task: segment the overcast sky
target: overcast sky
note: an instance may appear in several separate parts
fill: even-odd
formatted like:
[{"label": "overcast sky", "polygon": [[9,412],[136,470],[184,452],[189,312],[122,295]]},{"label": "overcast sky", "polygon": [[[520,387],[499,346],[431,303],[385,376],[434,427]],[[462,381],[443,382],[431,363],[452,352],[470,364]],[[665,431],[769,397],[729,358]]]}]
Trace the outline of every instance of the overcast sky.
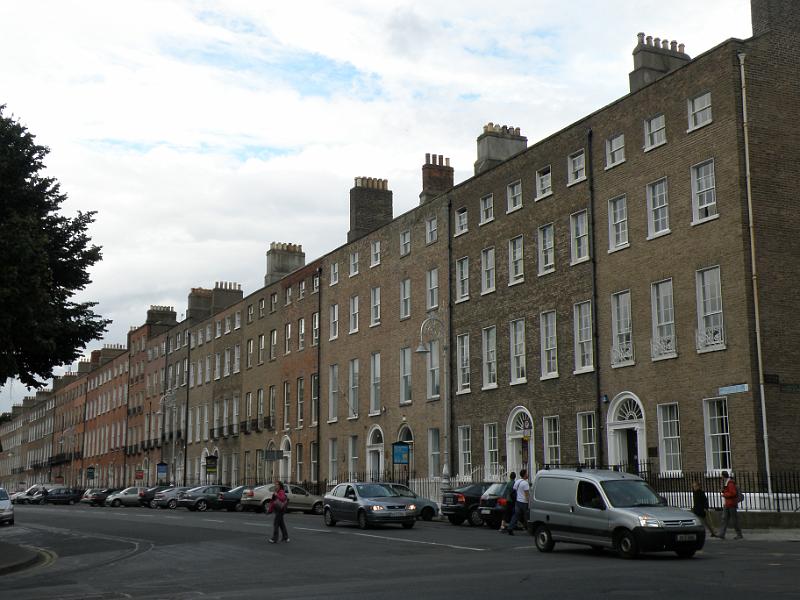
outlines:
[{"label": "overcast sky", "polygon": [[[238,281],[247,295],[264,285],[265,253],[271,241],[300,243],[309,261],[344,243],[349,225],[349,191],[356,175],[389,179],[395,216],[417,205],[425,152],[450,156],[457,183],[471,176],[477,136],[487,122],[518,126],[531,144],[627,93],[637,32],[686,43],[686,52],[694,57],[731,37],[751,36],[748,0],[526,0],[497,2],[392,0],[168,2],[2,1],[0,26],[0,101],[51,150],[46,166],[69,196],[64,212],[98,211],[90,233],[105,257],[92,271],[93,283],[77,299],[98,301],[97,311],[113,320],[105,339],[89,345],[87,352],[106,343],[125,343],[128,329],[143,322],[150,304],[173,305],[181,319],[190,287],[212,287],[215,281]],[[27,393],[18,382],[0,388],[0,413]]]}]

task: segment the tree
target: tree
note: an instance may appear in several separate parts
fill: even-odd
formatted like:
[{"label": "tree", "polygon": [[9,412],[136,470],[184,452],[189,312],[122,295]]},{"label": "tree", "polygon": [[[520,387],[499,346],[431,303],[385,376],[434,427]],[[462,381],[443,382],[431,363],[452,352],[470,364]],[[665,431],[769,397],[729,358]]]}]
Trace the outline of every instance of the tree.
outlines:
[{"label": "tree", "polygon": [[109,323],[93,312],[94,302],[76,303],[70,299],[91,281],[87,270],[102,258],[100,248],[90,243],[86,227],[94,221],[94,212],[79,212],[73,219],[58,212],[66,198],[55,179],[41,174],[49,149],[34,142],[35,137],[18,120],[3,115],[4,105],[0,105],[0,382],[15,376],[26,386],[39,388],[53,375],[53,367],[74,362],[89,341],[100,338]]}]

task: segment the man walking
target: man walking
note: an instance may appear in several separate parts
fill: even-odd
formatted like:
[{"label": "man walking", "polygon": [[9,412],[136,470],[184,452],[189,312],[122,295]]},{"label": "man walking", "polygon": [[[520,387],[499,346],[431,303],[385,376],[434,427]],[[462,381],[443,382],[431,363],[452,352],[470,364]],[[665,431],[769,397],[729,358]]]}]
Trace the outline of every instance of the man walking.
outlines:
[{"label": "man walking", "polygon": [[508,534],[513,535],[517,522],[521,520],[524,526],[526,526],[528,513],[530,486],[527,480],[527,469],[521,469],[519,478],[515,482],[513,488],[516,493],[515,509],[514,514],[508,526]]},{"label": "man walking", "polygon": [[739,491],[733,478],[727,471],[722,471],[722,478],[724,482],[723,489],[721,493],[724,499],[724,506],[721,526],[718,532],[718,537],[724,541],[727,528],[730,523],[736,531],[735,539],[743,539],[742,532],[739,524],[738,515]]}]

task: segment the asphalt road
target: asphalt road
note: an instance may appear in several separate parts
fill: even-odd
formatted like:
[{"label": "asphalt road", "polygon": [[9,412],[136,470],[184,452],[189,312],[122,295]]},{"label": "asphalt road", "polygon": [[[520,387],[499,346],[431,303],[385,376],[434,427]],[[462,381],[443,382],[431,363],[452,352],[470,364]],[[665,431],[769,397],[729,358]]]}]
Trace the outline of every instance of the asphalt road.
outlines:
[{"label": "asphalt road", "polygon": [[290,513],[287,518],[291,543],[267,544],[266,538],[271,532],[271,517],[250,513],[168,511],[139,508],[93,508],[85,506],[17,506],[15,527],[0,527],[0,541],[42,548],[50,557],[43,566],[0,577],[0,600],[25,599],[113,600],[119,598],[163,599],[360,598],[582,598],[725,598],[799,598],[800,543],[777,539],[709,540],[704,550],[686,561],[671,554],[655,554],[629,562],[608,551],[598,555],[579,546],[558,545],[552,554],[539,554],[529,536],[519,531],[513,538],[485,528],[456,527],[444,522],[418,522],[411,531],[392,526],[364,531],[349,525],[325,526],[322,517]]}]

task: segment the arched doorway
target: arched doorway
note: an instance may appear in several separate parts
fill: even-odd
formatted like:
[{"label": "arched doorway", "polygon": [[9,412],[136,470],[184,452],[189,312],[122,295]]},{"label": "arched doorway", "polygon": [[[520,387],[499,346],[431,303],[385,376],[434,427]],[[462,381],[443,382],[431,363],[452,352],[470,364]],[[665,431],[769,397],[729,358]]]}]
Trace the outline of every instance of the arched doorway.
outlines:
[{"label": "arched doorway", "polygon": [[[517,473],[524,467],[530,473],[534,472],[535,461],[533,441],[533,425],[531,413],[524,406],[517,406],[510,413],[506,427],[506,440],[507,472],[513,471]],[[493,476],[501,476],[505,474],[498,473]]]},{"label": "arched doorway", "polygon": [[607,418],[609,464],[613,466],[619,466],[630,472],[638,472],[642,463],[646,460],[646,435],[644,410],[640,401],[636,395],[630,392],[622,392],[613,399],[610,405]]},{"label": "arched doorway", "polygon": [[406,442],[409,446],[409,465],[400,468],[405,470],[404,474],[407,478],[414,473],[415,466],[414,451],[414,435],[409,425],[403,423],[398,432],[397,441]]},{"label": "arched doorway", "polygon": [[384,463],[384,437],[381,428],[376,424],[367,435],[367,465],[368,479],[374,481],[379,481],[383,479]]},{"label": "arched doorway", "polygon": [[279,462],[279,476],[281,481],[289,481],[291,478],[291,463],[292,447],[290,439],[288,437],[284,437],[281,444],[282,456]]}]

